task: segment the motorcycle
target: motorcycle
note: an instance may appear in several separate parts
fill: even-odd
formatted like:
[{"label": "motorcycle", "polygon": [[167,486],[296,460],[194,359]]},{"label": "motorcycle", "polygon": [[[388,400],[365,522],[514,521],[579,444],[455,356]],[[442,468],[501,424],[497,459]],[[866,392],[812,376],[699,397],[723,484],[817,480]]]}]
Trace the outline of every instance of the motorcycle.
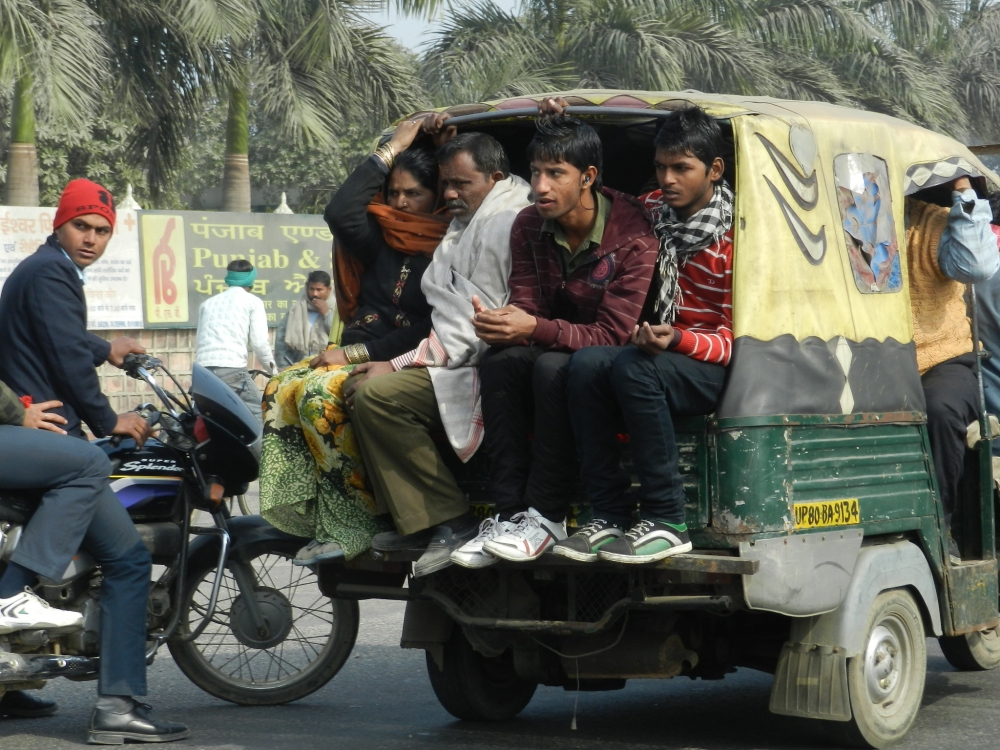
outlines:
[{"label": "motorcycle", "polygon": [[[319,689],[337,674],[349,656],[357,635],[359,619],[358,602],[328,599],[319,590],[314,569],[290,565],[305,540],[276,530],[259,516],[229,514],[230,499],[242,495],[258,474],[262,439],[260,426],[247,407],[224,382],[202,366],[194,365],[190,392],[185,391],[158,358],[129,354],[123,367],[128,376],[147,383],[162,405],[144,404],[135,409],[157,433],[140,448],[132,438],[111,437],[97,442],[113,462],[112,488],[128,511],[153,559],[154,572],[147,603],[147,663],[151,663],[163,643],[189,680],[213,696],[241,705],[273,705],[295,701]],[[101,571],[91,556],[81,550],[59,581],[40,579],[36,592],[53,606],[83,613],[83,627],[67,631],[31,629],[0,635],[0,691],[39,688],[47,680],[60,677],[76,680],[97,679],[99,658]],[[42,493],[0,489],[0,573],[7,565]],[[155,378],[160,371],[171,380],[177,393],[166,390]]]}]

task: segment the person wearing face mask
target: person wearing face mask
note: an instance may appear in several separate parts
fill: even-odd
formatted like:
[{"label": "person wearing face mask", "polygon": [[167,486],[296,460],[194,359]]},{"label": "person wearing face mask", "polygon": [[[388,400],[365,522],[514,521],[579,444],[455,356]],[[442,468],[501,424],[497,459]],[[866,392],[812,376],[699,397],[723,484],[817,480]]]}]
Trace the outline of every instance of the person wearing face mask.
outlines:
[{"label": "person wearing face mask", "polygon": [[355,366],[370,361],[386,361],[412,350],[431,330],[430,308],[420,284],[450,219],[438,212],[438,167],[433,150],[414,141],[440,135],[440,117],[414,117],[400,122],[391,139],[354,170],[328,205],[324,216],[335,237],[336,306],[344,325],[339,342],[309,361],[296,364],[272,378],[265,389],[263,409],[264,423],[260,483],[261,516],[281,531],[311,539],[294,562],[303,566],[342,556],[349,559],[368,549],[373,535],[393,527],[370,490],[362,457],[341,389]]},{"label": "person wearing face mask", "polygon": [[275,340],[275,355],[276,363],[279,368],[286,368],[307,358],[312,359],[327,349],[334,320],[334,308],[329,304],[332,288],[330,275],[324,271],[318,270],[310,273],[307,278],[306,288],[303,297],[295,302],[277,329]]}]

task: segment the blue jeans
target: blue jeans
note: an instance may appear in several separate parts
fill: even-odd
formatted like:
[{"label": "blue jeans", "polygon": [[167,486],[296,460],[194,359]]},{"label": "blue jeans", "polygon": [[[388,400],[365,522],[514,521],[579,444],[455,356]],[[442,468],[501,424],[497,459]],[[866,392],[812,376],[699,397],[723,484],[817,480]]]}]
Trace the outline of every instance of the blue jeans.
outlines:
[{"label": "blue jeans", "polygon": [[[490,493],[494,500],[496,510],[504,519],[531,506],[553,521],[562,520],[567,514],[577,474],[577,464],[565,395],[566,376],[570,357],[569,353],[547,351],[536,345],[490,349],[480,368],[482,405],[485,433],[483,446],[490,459]],[[532,443],[528,441],[528,433],[535,435]]]},{"label": "blue jeans", "polygon": [[[694,415],[712,413],[720,396],[725,377],[725,367],[695,360],[685,355],[669,351],[652,356],[633,346],[623,347],[590,347],[577,351],[570,360],[567,387],[567,399],[586,493],[596,516],[628,527],[638,500],[642,519],[653,519],[675,524],[684,523],[684,491],[672,415]],[[623,426],[629,433],[632,461],[640,482],[636,495],[630,494],[631,477],[621,464],[621,447],[616,436]]]},{"label": "blue jeans", "polygon": [[0,425],[0,486],[12,489],[48,489],[27,525],[11,560],[49,579],[60,580],[74,555],[83,547],[100,564],[104,578],[101,590],[100,666],[99,691],[102,695],[146,695],[146,609],[151,571],[151,558],[127,512],[109,485],[110,461],[100,448],[82,439],[16,426]]}]

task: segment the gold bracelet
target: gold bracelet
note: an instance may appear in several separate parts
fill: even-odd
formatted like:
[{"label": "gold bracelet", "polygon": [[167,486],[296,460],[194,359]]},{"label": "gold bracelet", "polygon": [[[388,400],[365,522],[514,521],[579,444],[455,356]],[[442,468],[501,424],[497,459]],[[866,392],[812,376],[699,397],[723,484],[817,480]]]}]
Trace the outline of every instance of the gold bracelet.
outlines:
[{"label": "gold bracelet", "polygon": [[345,356],[350,364],[361,364],[370,361],[370,356],[364,343],[358,343],[345,346],[344,348]]},{"label": "gold bracelet", "polygon": [[389,171],[391,171],[397,154],[396,154],[393,146],[388,142],[381,146],[376,150],[374,155],[380,159]]}]

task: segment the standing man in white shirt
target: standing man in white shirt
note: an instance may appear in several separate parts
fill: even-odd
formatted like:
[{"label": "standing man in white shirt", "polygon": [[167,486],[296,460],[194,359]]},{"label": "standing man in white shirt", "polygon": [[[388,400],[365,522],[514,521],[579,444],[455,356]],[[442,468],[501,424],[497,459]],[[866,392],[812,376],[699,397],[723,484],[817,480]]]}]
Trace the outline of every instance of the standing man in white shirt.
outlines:
[{"label": "standing man in white shirt", "polygon": [[269,344],[265,309],[262,301],[249,292],[258,274],[254,266],[244,259],[229,262],[225,282],[229,288],[200,305],[195,361],[210,370],[230,386],[247,405],[258,421],[262,423],[261,394],[247,370],[247,346],[248,340],[258,359],[272,374],[275,370],[275,359]]}]

